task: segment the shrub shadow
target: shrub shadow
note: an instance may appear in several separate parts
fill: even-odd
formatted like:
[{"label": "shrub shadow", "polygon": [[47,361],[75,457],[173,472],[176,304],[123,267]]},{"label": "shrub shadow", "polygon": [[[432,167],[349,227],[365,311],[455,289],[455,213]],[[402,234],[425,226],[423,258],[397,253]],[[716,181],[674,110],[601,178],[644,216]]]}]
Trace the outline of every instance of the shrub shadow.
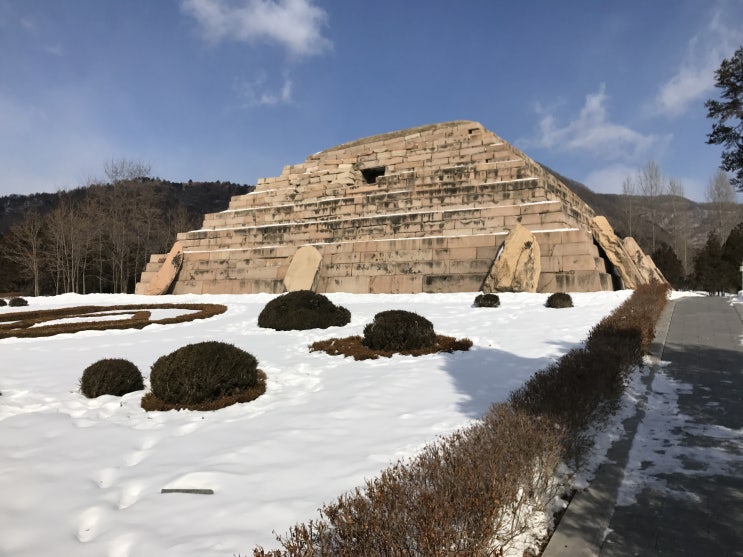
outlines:
[{"label": "shrub shadow", "polygon": [[[458,404],[460,411],[471,418],[479,419],[485,414],[493,403],[505,401],[513,391],[521,387],[536,372],[554,362],[554,358],[548,357],[528,358],[497,349],[475,345],[466,352],[456,352],[445,355],[445,363],[443,368],[451,377],[457,391],[462,397]],[[574,342],[555,343],[563,354],[576,346]]]}]

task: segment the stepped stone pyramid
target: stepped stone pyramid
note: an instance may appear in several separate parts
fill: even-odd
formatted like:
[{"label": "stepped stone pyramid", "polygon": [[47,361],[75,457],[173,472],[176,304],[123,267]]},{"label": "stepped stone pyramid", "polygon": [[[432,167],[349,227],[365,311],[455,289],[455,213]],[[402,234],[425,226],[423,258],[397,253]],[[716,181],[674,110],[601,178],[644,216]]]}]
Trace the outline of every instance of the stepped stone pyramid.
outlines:
[{"label": "stepped stone pyramid", "polygon": [[483,289],[509,232],[520,225],[529,230],[538,245],[537,292],[612,290],[623,277],[625,287],[641,281],[617,272],[621,259],[608,252],[617,248],[597,243],[594,212],[555,176],[478,123],[469,121],[456,121],[383,134],[344,144],[307,157],[304,163],[285,167],[279,177],[260,179],[253,193],[233,197],[227,211],[205,215],[202,228],[180,234],[170,255],[153,254],[137,288],[137,293],[277,293],[308,287],[320,292],[399,293],[477,291]]}]

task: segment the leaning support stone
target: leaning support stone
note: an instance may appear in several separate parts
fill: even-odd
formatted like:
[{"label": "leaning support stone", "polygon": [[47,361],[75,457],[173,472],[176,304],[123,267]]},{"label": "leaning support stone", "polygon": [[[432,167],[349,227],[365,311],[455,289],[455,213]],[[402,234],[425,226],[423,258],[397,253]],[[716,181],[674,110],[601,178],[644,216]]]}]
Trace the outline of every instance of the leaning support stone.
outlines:
[{"label": "leaning support stone", "polygon": [[597,216],[592,219],[591,226],[594,239],[598,245],[602,248],[613,267],[615,271],[621,279],[623,288],[628,289],[634,289],[646,282],[641,272],[630,255],[626,251],[621,241],[615,234],[613,229],[604,216]]},{"label": "leaning support stone", "polygon": [[518,224],[510,230],[497,254],[489,272],[483,283],[482,291],[486,293],[497,292],[536,292],[541,270],[540,253],[540,247],[534,235],[524,226]]},{"label": "leaning support stone", "polygon": [[322,255],[314,246],[303,246],[298,249],[292,258],[287,271],[283,282],[287,292],[302,290],[309,290],[316,291],[319,282],[322,259]]},{"label": "leaning support stone", "polygon": [[657,267],[651,257],[644,253],[635,240],[630,236],[623,238],[622,243],[626,252],[630,255],[643,276],[645,283],[667,283],[667,281],[662,273]]},{"label": "leaning support stone", "polygon": [[167,293],[181,268],[183,260],[183,247],[181,242],[176,241],[167,256],[162,266],[146,286],[144,290],[143,294],[148,295],[159,295]]}]

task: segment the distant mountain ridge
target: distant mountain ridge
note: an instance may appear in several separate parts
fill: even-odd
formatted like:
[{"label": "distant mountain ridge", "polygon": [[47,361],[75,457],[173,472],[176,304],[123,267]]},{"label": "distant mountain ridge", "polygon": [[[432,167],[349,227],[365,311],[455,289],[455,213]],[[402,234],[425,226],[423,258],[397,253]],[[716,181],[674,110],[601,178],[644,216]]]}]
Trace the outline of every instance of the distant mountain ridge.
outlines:
[{"label": "distant mountain ridge", "polygon": [[[584,184],[566,177],[546,166],[541,166],[560,180],[594,210],[599,215],[604,215],[620,237],[629,235],[624,206],[630,200],[634,205],[634,222],[632,235],[647,254],[653,253],[649,231],[651,224],[647,216],[648,197],[633,194],[628,201],[626,196],[619,194],[597,193]],[[673,246],[672,232],[673,228],[668,209],[672,204],[677,212],[684,212],[688,219],[687,233],[690,248],[697,249],[703,245],[711,228],[711,223],[714,217],[712,204],[696,202],[685,197],[662,195],[657,200],[660,207],[658,222],[654,223],[656,238],[656,247],[661,241]],[[743,211],[739,211],[739,219],[743,219]]]}]

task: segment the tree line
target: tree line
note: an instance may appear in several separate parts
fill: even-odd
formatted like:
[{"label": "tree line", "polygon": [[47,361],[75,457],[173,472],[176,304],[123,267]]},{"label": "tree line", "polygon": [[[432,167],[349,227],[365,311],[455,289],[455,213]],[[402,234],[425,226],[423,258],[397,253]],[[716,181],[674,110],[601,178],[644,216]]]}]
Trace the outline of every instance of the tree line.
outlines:
[{"label": "tree line", "polygon": [[204,213],[226,209],[232,195],[247,193],[252,187],[225,182],[179,184],[148,177],[149,168],[141,165],[115,161],[106,166],[107,181],[56,193],[51,207],[29,207],[0,237],[0,292],[18,292],[36,295],[54,295],[63,293],[132,292],[150,254],[168,252],[178,233],[197,228]]},{"label": "tree line", "polygon": [[617,233],[623,236],[633,236],[646,253],[655,253],[664,243],[680,259],[684,275],[692,273],[695,255],[709,234],[714,234],[723,241],[743,218],[743,207],[737,202],[736,191],[731,179],[726,172],[720,169],[709,180],[705,194],[706,203],[698,204],[686,199],[683,183],[677,178],[663,176],[656,161],[650,161],[635,175],[630,175],[625,178],[619,198],[619,211],[616,225]]},{"label": "tree line", "polygon": [[671,246],[663,241],[652,254],[652,259],[672,286],[677,289],[693,289],[702,290],[712,293],[734,293],[742,289],[740,268],[743,264],[743,222],[741,222],[730,231],[724,242],[716,232],[710,232],[704,245],[695,252],[689,272],[685,270],[681,261]]}]

